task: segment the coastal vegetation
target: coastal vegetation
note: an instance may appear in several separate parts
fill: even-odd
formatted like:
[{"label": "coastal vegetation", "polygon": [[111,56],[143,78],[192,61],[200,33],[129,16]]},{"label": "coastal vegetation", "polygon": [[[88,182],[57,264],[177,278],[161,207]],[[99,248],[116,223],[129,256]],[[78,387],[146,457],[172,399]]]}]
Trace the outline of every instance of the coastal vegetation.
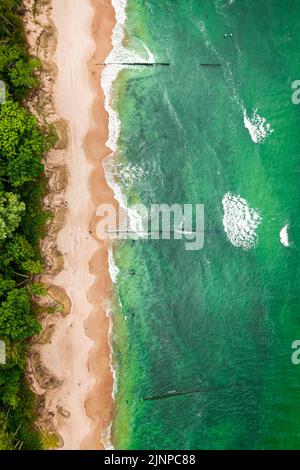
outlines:
[{"label": "coastal vegetation", "polygon": [[33,295],[43,294],[43,287],[34,281],[43,269],[43,263],[38,249],[48,215],[42,210],[42,200],[45,188],[43,157],[54,141],[47,129],[40,129],[35,118],[26,107],[26,101],[39,84],[36,72],[42,65],[29,55],[25,38],[22,21],[22,0],[0,0],[0,78],[6,85],[6,101],[0,105],[0,339],[6,346],[6,364],[0,365],[0,450],[13,449],[40,449],[42,445],[42,436],[34,427],[35,400],[27,385],[25,377],[25,362],[29,339],[40,332],[41,328],[36,315],[37,308],[33,300]]}]

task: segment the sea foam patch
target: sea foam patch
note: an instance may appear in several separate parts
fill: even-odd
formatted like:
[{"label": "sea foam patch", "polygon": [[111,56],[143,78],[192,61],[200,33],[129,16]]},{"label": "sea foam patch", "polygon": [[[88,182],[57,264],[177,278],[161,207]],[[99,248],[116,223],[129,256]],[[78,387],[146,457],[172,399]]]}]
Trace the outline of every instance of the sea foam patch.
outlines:
[{"label": "sea foam patch", "polygon": [[289,240],[288,229],[288,224],[281,229],[280,234],[280,241],[283,246],[288,247],[290,246]]},{"label": "sea foam patch", "polygon": [[260,116],[255,108],[251,117],[248,116],[246,111],[244,108],[243,112],[244,116],[244,125],[246,129],[248,129],[250,135],[253,142],[258,143],[262,143],[268,135],[270,135],[273,131],[270,125],[265,118]]},{"label": "sea foam patch", "polygon": [[[125,29],[127,0],[112,0],[112,4],[114,8],[116,17],[116,23],[113,30],[112,37],[113,48],[105,61],[106,67],[102,70],[101,83],[105,96],[105,108],[109,117],[109,137],[106,145],[113,151],[103,162],[106,180],[109,186],[113,189],[115,198],[123,209],[127,209],[126,200],[123,189],[114,176],[114,170],[116,166],[114,157],[118,149],[118,141],[121,129],[121,122],[117,111],[114,106],[113,89],[113,84],[121,71],[125,68],[132,68],[134,63],[141,62],[151,63],[155,61],[154,56],[146,45],[142,42],[146,57],[142,57],[134,51],[124,47]],[[133,210],[128,211],[133,231],[138,231],[141,223],[139,214]]]},{"label": "sea foam patch", "polygon": [[117,279],[119,274],[119,269],[116,264],[114,260],[113,250],[111,246],[110,248],[109,246],[108,253],[109,272],[113,283],[117,283]]},{"label": "sea foam patch", "polygon": [[257,243],[258,238],[256,232],[256,230],[262,219],[258,213],[248,205],[247,201],[239,195],[235,195],[229,192],[224,195],[222,202],[224,212],[223,223],[225,232],[229,240],[234,246],[242,248],[246,250],[253,248]]},{"label": "sea foam patch", "polygon": [[120,162],[116,161],[113,168],[113,172],[116,173],[115,180],[122,180],[122,185],[126,192],[130,191],[137,183],[141,182],[145,175],[143,168],[130,162]]}]

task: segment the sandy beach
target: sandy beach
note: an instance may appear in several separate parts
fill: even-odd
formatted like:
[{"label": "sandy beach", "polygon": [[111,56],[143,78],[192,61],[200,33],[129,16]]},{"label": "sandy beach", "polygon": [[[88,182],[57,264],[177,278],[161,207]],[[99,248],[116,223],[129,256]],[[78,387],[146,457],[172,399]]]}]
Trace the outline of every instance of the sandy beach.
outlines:
[{"label": "sandy beach", "polygon": [[[52,319],[52,332],[50,341],[37,341],[34,346],[43,368],[56,379],[48,380],[56,386],[44,387],[33,370],[31,381],[34,390],[45,399],[45,412],[55,432],[59,434],[63,449],[103,449],[107,444],[107,430],[111,422],[113,401],[112,397],[113,379],[110,363],[109,332],[109,323],[104,307],[112,292],[111,280],[109,276],[107,247],[95,237],[96,209],[101,202],[115,203],[111,189],[107,186],[101,161],[111,152],[105,144],[108,138],[108,116],[104,108],[104,97],[100,82],[101,67],[97,64],[104,61],[111,49],[111,36],[115,21],[115,13],[109,0],[52,0],[49,7],[56,35],[56,45],[54,55],[54,66],[57,72],[53,89],[53,105],[58,118],[67,124],[67,144],[65,149],[51,151],[46,160],[46,172],[63,165],[67,174],[67,183],[63,192],[56,196],[56,204],[64,218],[60,222],[61,226],[55,241],[55,250],[62,258],[58,264],[62,269],[51,270],[42,277],[46,284],[62,289],[69,300],[70,308],[67,315],[56,314]],[[49,250],[50,242],[44,242],[44,254]],[[43,321],[45,328],[50,318]]]}]

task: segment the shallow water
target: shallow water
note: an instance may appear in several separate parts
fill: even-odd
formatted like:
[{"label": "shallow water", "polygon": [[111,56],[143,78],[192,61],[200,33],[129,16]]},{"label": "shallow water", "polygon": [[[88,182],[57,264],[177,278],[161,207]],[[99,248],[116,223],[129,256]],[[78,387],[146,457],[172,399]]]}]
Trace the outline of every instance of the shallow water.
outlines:
[{"label": "shallow water", "polygon": [[[126,46],[145,56],[144,42],[158,62],[170,62],[170,67],[137,67],[123,70],[114,86],[114,106],[118,109],[121,122],[115,177],[130,202],[157,203],[201,203],[205,205],[205,244],[201,251],[185,251],[183,241],[173,240],[123,242],[115,245],[114,256],[118,270],[114,319],[114,345],[117,363],[118,388],[112,439],[116,448],[139,449],[300,449],[300,368],[291,363],[291,343],[300,337],[299,206],[300,107],[291,103],[291,83],[299,77],[300,26],[300,6],[298,1],[256,0],[185,0],[127,0]],[[286,224],[290,247],[280,243],[280,232]],[[170,391],[194,393],[166,397]],[[224,219],[224,200],[231,203]],[[200,63],[219,63],[217,67],[203,67]],[[165,398],[149,401],[143,399],[158,396]]]}]

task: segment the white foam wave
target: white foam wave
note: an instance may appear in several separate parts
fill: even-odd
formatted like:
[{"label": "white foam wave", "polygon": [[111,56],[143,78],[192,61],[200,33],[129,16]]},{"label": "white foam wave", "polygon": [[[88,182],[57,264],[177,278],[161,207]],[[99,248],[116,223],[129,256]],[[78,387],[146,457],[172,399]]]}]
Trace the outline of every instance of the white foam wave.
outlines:
[{"label": "white foam wave", "polygon": [[116,151],[118,138],[120,133],[120,121],[117,112],[113,109],[111,101],[111,92],[113,83],[122,69],[130,67],[122,64],[127,63],[135,63],[140,61],[147,62],[152,62],[155,58],[144,43],[142,43],[148,56],[146,59],[141,57],[134,51],[127,49],[123,46],[124,34],[124,27],[126,19],[126,0],[112,0],[112,4],[115,10],[116,18],[116,23],[112,35],[112,40],[113,48],[105,61],[106,67],[102,70],[101,82],[105,95],[105,108],[109,115],[109,138],[106,145],[114,152]]},{"label": "white foam wave", "polygon": [[115,263],[113,253],[113,249],[114,248],[110,247],[108,249],[108,260],[110,277],[111,277],[113,283],[117,283],[118,273],[119,275],[119,269]]},{"label": "white foam wave", "polygon": [[109,137],[106,144],[113,152],[105,159],[103,163],[106,179],[109,186],[113,189],[115,198],[123,209],[128,210],[130,225],[130,230],[138,232],[143,223],[140,214],[133,210],[127,208],[127,201],[120,186],[114,177],[114,171],[116,164],[114,160],[121,128],[121,123],[117,112],[115,111],[112,100],[112,90],[113,84],[121,70],[125,68],[133,67],[129,65],[120,65],[126,63],[146,62],[150,63],[154,61],[154,57],[146,45],[142,41],[147,57],[142,57],[132,50],[127,49],[123,46],[124,34],[124,27],[126,19],[126,10],[127,0],[112,0],[112,4],[115,10],[116,18],[116,24],[113,31],[112,38],[113,48],[105,62],[108,65],[102,70],[101,83],[105,96],[105,108],[109,116]]},{"label": "white foam wave", "polygon": [[225,232],[229,240],[234,246],[242,248],[246,250],[253,248],[257,243],[258,238],[256,232],[256,230],[262,219],[258,213],[254,209],[250,208],[246,200],[240,196],[227,192],[223,198],[222,203],[224,211],[223,224]]},{"label": "white foam wave", "polygon": [[126,192],[131,190],[133,186],[134,186],[142,180],[145,175],[144,169],[129,162],[116,162],[114,165],[114,173],[116,173],[116,178],[122,181],[122,186],[125,188]]},{"label": "white foam wave", "polygon": [[222,10],[226,9],[226,7],[231,6],[234,2],[234,0],[214,0],[216,9],[216,11],[226,16],[223,12]]},{"label": "white foam wave", "polygon": [[[112,398],[114,402],[117,391],[117,375],[114,361],[114,357],[112,341],[113,335],[113,325],[112,308],[111,303],[108,299],[103,303],[103,307],[109,322],[109,334],[108,336],[109,340],[110,362],[110,367],[113,379],[113,383]],[[102,434],[102,441],[106,450],[114,450],[113,443],[112,445],[111,438],[112,422],[110,422]]]},{"label": "white foam wave", "polygon": [[288,247],[290,246],[288,232],[288,228],[289,228],[288,224],[281,229],[280,234],[280,241],[283,246]]},{"label": "white foam wave", "polygon": [[252,117],[248,116],[245,108],[243,111],[245,128],[248,129],[250,135],[253,142],[258,143],[262,143],[268,135],[270,135],[273,131],[270,125],[264,117],[259,116],[256,109],[253,112]]},{"label": "white foam wave", "polygon": [[112,397],[114,401],[116,396],[117,390],[116,369],[114,363],[114,358],[112,341],[113,335],[113,309],[110,300],[106,300],[106,301],[103,306],[106,313],[106,315],[109,321],[109,335],[110,357],[110,365],[114,381],[113,382]]},{"label": "white foam wave", "polygon": [[[126,198],[123,194],[120,186],[116,181],[113,175],[114,159],[114,155],[117,150],[117,145],[120,134],[121,124],[118,114],[115,110],[112,95],[113,84],[122,69],[129,66],[120,65],[123,63],[148,62],[154,62],[154,57],[144,43],[143,46],[148,57],[146,59],[139,56],[133,51],[127,49],[123,47],[124,33],[124,27],[126,20],[126,10],[127,0],[112,0],[112,5],[115,11],[116,21],[112,35],[112,42],[113,48],[105,62],[107,65],[103,69],[101,76],[101,85],[103,89],[105,97],[105,103],[104,105],[109,117],[109,136],[106,144],[113,152],[105,159],[103,163],[107,184],[113,189],[115,199],[119,202],[120,206],[127,210]],[[106,314],[109,320],[110,365],[113,377],[113,387],[112,396],[114,401],[117,391],[117,382],[116,371],[114,365],[114,359],[112,343],[112,333],[113,329],[112,310],[110,303],[105,306]],[[118,271],[113,259],[112,253],[109,252],[110,274],[113,281],[117,279]],[[111,442],[111,422],[103,436],[103,441],[107,449],[113,449]],[[131,219],[136,219],[139,215],[133,214],[128,211]]]},{"label": "white foam wave", "polygon": [[102,440],[105,450],[114,450],[114,448],[111,441],[112,423],[111,421],[107,427],[106,428],[104,432],[103,430],[102,436]]},{"label": "white foam wave", "polygon": [[[115,11],[116,21],[112,34],[112,42],[113,48],[105,62],[110,64],[103,68],[101,76],[101,85],[104,91],[105,101],[104,105],[109,117],[109,136],[106,144],[114,153],[117,149],[117,143],[120,133],[121,124],[117,112],[113,109],[112,97],[111,93],[113,84],[123,66],[118,64],[118,62],[125,62],[127,57],[124,56],[124,49],[122,44],[124,37],[124,26],[126,19],[126,0],[112,0],[112,4]],[[104,306],[107,317],[109,321],[109,334],[110,360],[110,366],[113,378],[113,385],[112,398],[115,399],[117,388],[117,382],[116,371],[114,365],[114,359],[112,343],[112,337],[113,325],[111,305],[108,301]],[[109,186],[113,189],[116,198],[119,202],[122,197],[121,189],[115,183],[111,170],[110,155],[103,163],[106,179]],[[110,423],[102,437],[106,449],[113,449],[111,441],[111,431],[112,423]],[[114,266],[113,259],[109,251],[109,269],[112,280],[116,279],[116,272],[113,267]]]}]

